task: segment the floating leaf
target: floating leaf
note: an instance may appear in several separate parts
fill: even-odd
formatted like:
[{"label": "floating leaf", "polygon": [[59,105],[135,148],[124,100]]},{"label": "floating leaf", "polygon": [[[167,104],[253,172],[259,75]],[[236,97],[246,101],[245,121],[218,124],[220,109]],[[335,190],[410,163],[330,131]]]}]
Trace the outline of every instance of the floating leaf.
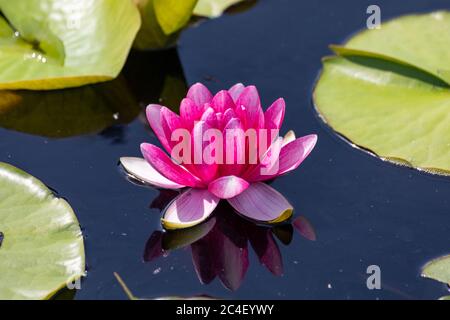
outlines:
[{"label": "floating leaf", "polygon": [[189,21],[191,17],[193,10],[197,3],[197,0],[185,0],[181,1],[177,0],[153,0],[156,16],[159,23],[165,34],[169,35],[183,28]]},{"label": "floating leaf", "polygon": [[55,197],[52,193],[42,182],[22,171],[8,164],[0,163],[0,229],[4,235],[3,245],[0,249],[0,299],[42,299],[51,297],[68,283],[80,278],[85,273],[85,263],[83,239],[77,219],[72,209],[66,201]]},{"label": "floating leaf", "polygon": [[0,82],[0,89],[23,89],[42,90],[81,86],[86,84],[114,79],[123,67],[130,48],[140,25],[139,11],[131,1],[117,0],[24,0],[18,1],[0,0],[0,9],[5,18],[0,17]]},{"label": "floating leaf", "polygon": [[429,262],[423,267],[422,272],[422,276],[424,277],[433,279],[450,285],[450,254],[442,257],[435,259]]},{"label": "floating leaf", "polygon": [[42,92],[32,91],[0,91],[0,126],[9,129],[26,133],[48,137],[57,138],[69,137],[84,134],[100,132],[114,124],[127,123],[133,120],[140,113],[140,108],[122,78],[100,84],[85,86],[78,88]]},{"label": "floating leaf", "polygon": [[398,18],[382,24],[381,29],[368,29],[351,38],[345,45],[345,47],[335,47],[335,50],[341,54],[353,54],[365,55],[387,59],[413,66],[422,70],[426,71],[435,76],[450,84],[450,51],[447,46],[450,42],[450,11],[439,11],[428,14],[410,15]]},{"label": "floating leaf", "polygon": [[194,10],[195,15],[204,17],[213,18],[220,16],[226,10],[230,7],[246,0],[199,0]]},{"label": "floating leaf", "polygon": [[230,12],[237,13],[246,10],[254,5],[258,1],[254,0],[198,0],[134,0],[141,14],[142,24],[134,43],[134,48],[141,50],[149,50],[162,49],[175,46],[181,31],[189,22],[195,23],[198,19],[191,19],[193,15],[200,17],[205,17],[212,18],[220,16],[225,10],[230,9]]},{"label": "floating leaf", "polygon": [[140,12],[142,21],[142,26],[138,33],[134,43],[134,47],[141,50],[157,49],[169,47],[175,44],[178,38],[178,33],[189,21],[192,15],[193,10],[198,0],[135,0]]},{"label": "floating leaf", "polygon": [[[315,88],[314,97],[315,106],[322,117],[333,129],[357,145],[374,153],[384,159],[435,173],[450,174],[450,87],[440,78],[421,68],[417,68],[405,63],[399,63],[390,59],[380,59],[380,56],[360,55],[347,55],[348,51],[345,56],[325,58],[323,71]],[[428,43],[430,29],[415,30],[414,37],[421,39],[422,43]],[[395,26],[405,21],[411,24],[411,18],[402,18],[397,22],[390,22]],[[444,25],[449,25],[450,15],[442,15]],[[443,65],[449,65],[450,59],[441,61]],[[441,52],[447,52],[448,46],[441,47]],[[367,48],[377,47],[378,44],[373,43]],[[419,50],[411,50],[412,55]],[[420,21],[425,17],[417,16]],[[382,28],[391,29],[384,25]]]}]

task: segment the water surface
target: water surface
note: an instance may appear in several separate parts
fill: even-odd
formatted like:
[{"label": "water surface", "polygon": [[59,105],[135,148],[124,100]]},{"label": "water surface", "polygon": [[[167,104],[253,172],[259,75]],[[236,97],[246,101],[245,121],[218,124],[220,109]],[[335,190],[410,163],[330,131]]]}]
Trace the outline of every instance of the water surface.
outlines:
[{"label": "water surface", "polygon": [[[226,288],[218,278],[203,286],[194,269],[191,244],[156,259],[145,259],[147,244],[152,234],[160,228],[160,213],[154,201],[159,195],[158,190],[135,185],[127,181],[116,164],[120,156],[140,156],[139,144],[144,141],[153,143],[157,141],[143,120],[142,114],[128,124],[129,119],[113,108],[110,115],[117,124],[101,132],[62,138],[49,138],[0,128],[0,160],[17,166],[43,180],[71,203],[84,230],[88,269],[88,276],[82,283],[76,299],[126,299],[112,272],[118,272],[136,296],[153,297],[172,295],[189,296],[203,294],[223,298],[315,299],[397,299],[422,298],[435,299],[447,293],[444,285],[420,278],[420,267],[429,259],[448,253],[450,236],[450,180],[385,163],[363,152],[356,150],[336,136],[315,114],[311,102],[313,85],[321,66],[321,57],[331,54],[326,46],[343,41],[350,34],[365,26],[367,1],[356,0],[336,1],[261,0],[250,10],[203,23],[182,34],[179,51],[183,74],[175,51],[159,53],[133,53],[122,75],[138,107],[157,100],[162,94],[164,102],[174,105],[185,88],[183,77],[191,84],[201,80],[214,91],[226,88],[237,82],[257,85],[265,107],[280,96],[286,98],[287,108],[283,129],[294,129],[298,136],[317,132],[319,139],[316,149],[297,171],[275,181],[272,185],[289,199],[295,208],[295,214],[306,217],[314,228],[318,240],[312,242],[293,231],[292,240],[287,246],[274,235],[282,260],[283,276],[260,264],[257,251],[249,247],[249,266],[244,279],[234,291]],[[412,1],[378,1],[384,19],[412,12],[425,12],[449,7],[445,0]],[[374,264],[381,267],[382,290],[368,290],[366,286],[366,268]],[[61,107],[61,117],[67,112]]]}]

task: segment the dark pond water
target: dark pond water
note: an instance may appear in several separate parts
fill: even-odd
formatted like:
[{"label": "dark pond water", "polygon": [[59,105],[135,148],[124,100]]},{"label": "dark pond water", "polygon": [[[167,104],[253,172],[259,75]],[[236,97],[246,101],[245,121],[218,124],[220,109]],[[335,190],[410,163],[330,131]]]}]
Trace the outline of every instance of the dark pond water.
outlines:
[{"label": "dark pond water", "polygon": [[[176,52],[132,54],[120,81],[104,86],[97,86],[50,95],[22,93],[31,102],[0,120],[2,126],[28,132],[0,129],[0,160],[13,164],[40,178],[68,200],[75,210],[85,233],[88,274],[76,299],[120,299],[127,298],[112,274],[117,271],[138,297],[210,295],[218,298],[354,299],[379,299],[438,298],[448,291],[442,284],[420,278],[420,267],[428,260],[448,252],[450,239],[450,180],[385,163],[352,147],[335,135],[315,115],[311,102],[313,84],[321,66],[320,58],[329,54],[328,44],[341,42],[350,34],[365,26],[367,6],[372,2],[359,0],[334,1],[262,0],[250,10],[203,23],[182,34],[179,50],[180,62]],[[222,207],[213,225],[195,235],[181,235],[168,240],[161,239],[158,207],[161,203],[156,190],[135,185],[126,180],[116,164],[120,156],[139,156],[139,144],[144,141],[155,143],[156,140],[140,116],[131,121],[139,111],[134,99],[142,106],[159,99],[173,105],[185,89],[180,60],[188,83],[203,81],[213,90],[225,88],[237,82],[258,85],[265,106],[280,96],[287,100],[287,114],[283,129],[294,129],[298,135],[317,133],[320,139],[315,150],[297,171],[274,182],[273,186],[284,194],[295,207],[296,216],[305,216],[314,228],[318,240],[309,241],[287,226],[280,230],[267,230],[239,223],[227,216],[227,207]],[[383,20],[406,13],[448,8],[448,0],[377,1],[381,7]],[[212,266],[207,256],[217,256],[211,245],[217,237],[225,237],[229,243],[227,266]],[[221,273],[221,269],[243,270],[240,255],[248,240],[249,266],[243,281]],[[382,290],[371,290],[366,287],[367,267],[374,264],[381,268]],[[193,244],[158,257],[158,246],[196,239],[200,235],[207,236]],[[279,246],[264,258],[266,265],[262,266],[258,258],[267,246]],[[45,116],[35,116],[39,105],[46,110]],[[193,263],[203,266],[197,277]],[[211,284],[200,284],[199,277]]]}]

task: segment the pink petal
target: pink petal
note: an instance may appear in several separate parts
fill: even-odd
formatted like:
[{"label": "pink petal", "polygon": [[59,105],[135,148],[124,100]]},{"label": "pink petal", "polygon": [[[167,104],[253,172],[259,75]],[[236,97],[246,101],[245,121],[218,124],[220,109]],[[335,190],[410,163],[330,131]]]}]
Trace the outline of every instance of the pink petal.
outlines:
[{"label": "pink petal", "polygon": [[125,170],[135,178],[144,182],[155,186],[160,188],[169,189],[179,189],[185,187],[184,185],[176,183],[168,179],[160,173],[148,163],[145,159],[132,157],[123,157],[119,160]]},{"label": "pink petal", "polygon": [[147,107],[146,111],[146,115],[149,123],[152,129],[159,140],[163,146],[166,150],[166,151],[170,152],[171,148],[168,141],[170,140],[170,136],[169,135],[169,140],[166,136],[166,134],[163,128],[161,118],[161,110],[163,107],[159,105],[151,104]]},{"label": "pink petal", "polygon": [[177,142],[178,141],[172,141],[171,136],[174,131],[179,128],[182,127],[182,122],[179,116],[178,115],[167,108],[162,106],[161,111],[161,123],[166,137],[171,150],[173,147]]},{"label": "pink petal", "polygon": [[187,98],[191,99],[196,105],[200,107],[207,103],[210,103],[213,97],[210,91],[204,85],[200,83],[195,83],[197,84],[192,85],[189,90],[187,94]]},{"label": "pink petal", "polygon": [[280,129],[284,118],[285,112],[285,103],[284,99],[281,98],[277,100],[266,110],[265,115],[265,125],[267,129]]},{"label": "pink petal", "polygon": [[205,122],[209,127],[213,128],[217,127],[217,119],[216,112],[212,107],[208,107],[205,111],[201,117],[200,121],[205,121]]},{"label": "pink petal", "polygon": [[295,169],[306,159],[313,149],[317,141],[317,135],[313,134],[299,138],[285,145],[281,150],[280,155],[279,170],[278,175],[286,173]]},{"label": "pink petal", "polygon": [[283,137],[278,137],[270,146],[263,156],[260,165],[261,166],[257,172],[257,173],[267,175],[275,175],[278,173],[279,169],[280,154],[282,147]]},{"label": "pink petal", "polygon": [[198,224],[207,219],[216,207],[220,200],[206,189],[188,189],[188,190],[179,195],[168,207],[165,211],[162,221],[163,225],[168,229],[172,229],[187,228]]},{"label": "pink petal", "polygon": [[277,191],[264,183],[258,182],[257,183],[253,183],[243,192],[237,196],[228,200],[235,210],[241,214],[253,220],[267,222],[271,223],[280,222],[287,219],[292,215],[293,209],[292,205]]},{"label": "pink petal", "polygon": [[241,193],[249,187],[249,183],[243,179],[235,176],[225,176],[217,179],[209,183],[208,188],[209,191],[216,196],[222,199],[228,199],[236,196]]},{"label": "pink petal", "polygon": [[193,129],[194,122],[199,120],[200,119],[202,115],[204,110],[204,105],[198,106],[191,100],[192,99],[186,98],[184,99],[183,99],[180,105],[180,115],[185,127],[189,130]]},{"label": "pink petal", "polygon": [[227,125],[230,120],[237,117],[235,111],[231,109],[227,109],[224,113],[222,117],[222,123],[225,125],[223,126]]},{"label": "pink petal", "polygon": [[190,170],[195,170],[195,174],[203,181],[206,183],[214,179],[218,171],[219,164],[214,162],[212,163],[207,162],[204,158],[204,149],[211,143],[208,141],[203,141],[203,138],[206,131],[212,127],[204,121],[199,121],[194,125],[192,138],[193,154],[199,157],[198,162],[194,157],[194,164],[189,166]]},{"label": "pink petal", "polygon": [[245,89],[245,86],[241,83],[237,83],[228,90],[228,91],[234,102],[236,102],[239,97],[244,89]]},{"label": "pink petal", "polygon": [[264,114],[261,107],[259,95],[257,90],[255,86],[249,86],[244,89],[239,97],[236,102],[236,107],[235,111],[243,122],[243,124],[246,129],[251,128],[260,128],[260,125],[264,125]]},{"label": "pink petal", "polygon": [[222,90],[215,95],[211,103],[216,112],[224,112],[228,109],[233,109],[235,108],[235,104],[232,97],[231,96],[228,91],[224,90]]},{"label": "pink petal", "polygon": [[269,180],[275,177],[296,169],[307,157],[313,149],[317,141],[317,135],[309,135],[297,139],[283,146],[279,154],[278,172],[273,174],[262,174],[261,169],[262,165],[257,168],[256,170],[252,170],[250,174],[245,175],[246,180],[251,181],[264,181]]},{"label": "pink petal", "polygon": [[[260,162],[256,165],[248,166],[247,171],[244,173],[243,178],[251,182],[256,181],[262,181],[270,179],[277,175],[279,168],[279,156],[282,148],[283,138],[278,136],[276,140],[267,148],[260,158]],[[259,151],[264,151],[263,149]]]},{"label": "pink petal", "polygon": [[[238,176],[246,166],[242,163],[246,156],[246,145],[245,140],[244,129],[241,122],[239,118],[231,118],[225,126],[223,130],[224,140],[224,150],[223,159],[224,164],[220,166],[220,174],[223,176],[234,175]],[[234,141],[233,146],[228,146],[227,140],[227,131],[234,136]],[[245,157],[239,161],[238,156]],[[228,156],[228,152],[232,152],[232,154]],[[226,159],[230,158],[231,162]]]},{"label": "pink petal", "polygon": [[142,153],[151,166],[168,179],[178,184],[194,187],[202,185],[201,181],[193,175],[182,166],[173,162],[171,158],[159,148],[150,144],[144,143],[140,145]]}]

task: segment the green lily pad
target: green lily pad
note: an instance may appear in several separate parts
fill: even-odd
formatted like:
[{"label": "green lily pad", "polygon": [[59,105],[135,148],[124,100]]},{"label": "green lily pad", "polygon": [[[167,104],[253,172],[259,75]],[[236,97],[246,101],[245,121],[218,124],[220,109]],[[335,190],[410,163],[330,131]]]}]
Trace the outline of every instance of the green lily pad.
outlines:
[{"label": "green lily pad", "polygon": [[352,54],[367,55],[391,60],[395,62],[407,64],[428,72],[433,75],[450,84],[450,51],[447,46],[450,42],[450,11],[439,11],[428,14],[410,15],[398,18],[382,24],[381,29],[368,29],[351,38],[343,47],[334,47],[334,50],[340,54]]},{"label": "green lily pad", "polygon": [[450,285],[450,254],[442,257],[435,259],[429,262],[423,267],[422,272],[422,277],[430,278]]},{"label": "green lily pad", "polygon": [[0,299],[44,299],[50,297],[70,283],[82,277],[85,271],[85,261],[83,239],[77,219],[71,207],[65,200],[57,198],[51,192],[43,183],[26,173],[8,164],[0,163],[0,231],[5,235],[0,250]]},{"label": "green lily pad", "polygon": [[219,17],[226,10],[230,7],[246,0],[199,0],[194,10],[195,15],[204,17],[213,18]]},{"label": "green lily pad", "polygon": [[[323,62],[324,66],[314,92],[315,107],[323,119],[337,132],[361,148],[372,152],[382,158],[397,163],[434,173],[450,175],[450,92],[449,85],[425,68],[417,68],[408,63],[400,63],[392,59],[386,59],[381,56],[346,52],[345,56],[325,58]],[[430,36],[428,28],[422,32],[415,29],[414,36],[425,44]],[[394,21],[381,28],[389,30],[388,25],[397,25]],[[450,16],[444,15],[443,24],[447,23]],[[410,24],[411,18],[401,18],[399,23],[404,20]],[[368,48],[376,47],[380,45],[374,42]],[[423,18],[418,16],[419,21]]]},{"label": "green lily pad", "polygon": [[131,1],[115,0],[24,0],[18,1],[0,0],[0,10],[5,18],[0,17],[0,89],[21,89],[46,90],[80,86],[86,84],[110,80],[117,77],[123,66],[140,25],[139,11]]},{"label": "green lily pad", "polygon": [[138,116],[141,109],[128,89],[122,77],[109,82],[69,89],[39,92],[35,91],[0,91],[0,127],[30,134],[54,138],[63,138],[99,132],[115,124],[129,123]]},{"label": "green lily pad", "polygon": [[134,48],[141,50],[148,50],[166,48],[174,45],[178,39],[179,32],[189,21],[192,15],[193,10],[198,0],[134,0],[140,12],[142,21],[142,26],[138,33],[134,43]]},{"label": "green lily pad", "polygon": [[197,0],[185,0],[181,1],[177,0],[153,0],[154,4],[155,11],[157,19],[161,27],[165,34],[171,34],[183,28],[189,21],[192,15],[193,10],[197,3]]}]

